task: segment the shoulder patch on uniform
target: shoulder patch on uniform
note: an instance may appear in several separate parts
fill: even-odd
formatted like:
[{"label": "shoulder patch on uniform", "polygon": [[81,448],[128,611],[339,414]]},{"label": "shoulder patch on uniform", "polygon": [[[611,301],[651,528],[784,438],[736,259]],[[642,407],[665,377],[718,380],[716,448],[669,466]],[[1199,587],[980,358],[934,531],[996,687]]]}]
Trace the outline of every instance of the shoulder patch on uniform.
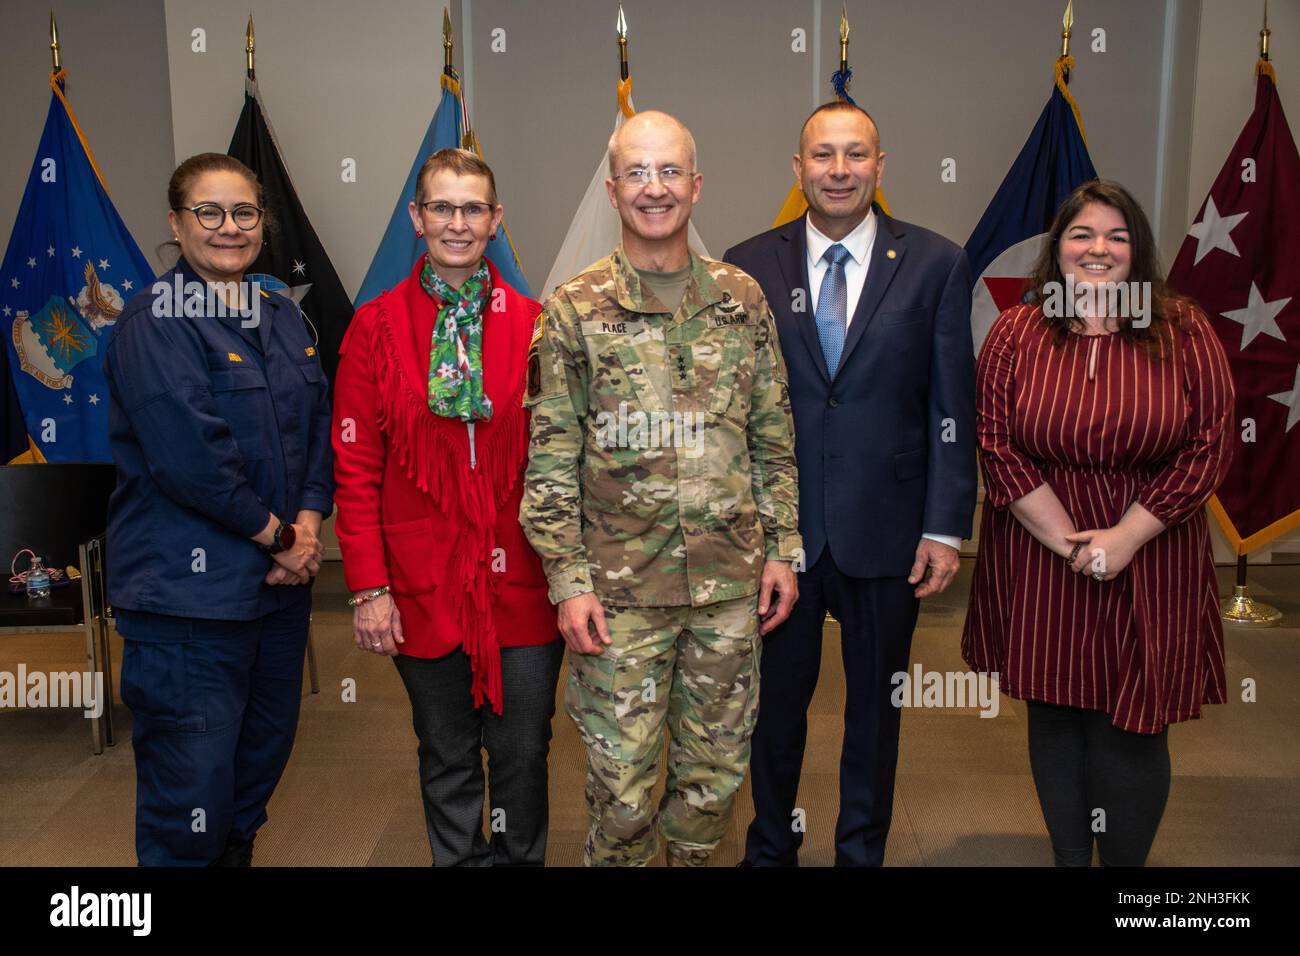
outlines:
[{"label": "shoulder patch on uniform", "polygon": [[539,397],[541,390],[541,358],[537,349],[532,347],[529,354],[527,366],[526,382],[528,397],[533,398]]},{"label": "shoulder patch on uniform", "polygon": [[228,354],[228,360],[231,362],[243,362],[242,357],[236,353],[230,352]]},{"label": "shoulder patch on uniform", "polygon": [[538,343],[542,336],[544,327],[545,311],[540,311],[535,320],[532,336],[530,340],[530,348]]}]

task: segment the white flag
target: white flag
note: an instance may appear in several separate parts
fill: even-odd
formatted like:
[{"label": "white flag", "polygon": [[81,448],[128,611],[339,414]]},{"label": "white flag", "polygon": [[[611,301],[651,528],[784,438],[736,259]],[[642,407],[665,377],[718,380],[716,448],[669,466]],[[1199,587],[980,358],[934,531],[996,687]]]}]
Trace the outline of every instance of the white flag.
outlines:
[{"label": "white flag", "polygon": [[[609,154],[606,150],[579,205],[559,252],[539,296],[543,300],[555,291],[556,286],[579,274],[592,264],[610,254],[621,240],[621,222],[617,212],[610,204],[605,184],[608,174]],[[688,240],[690,247],[701,255],[708,256],[707,251],[692,222],[689,226]],[[624,121],[624,114],[619,110],[614,127],[618,129]]]}]

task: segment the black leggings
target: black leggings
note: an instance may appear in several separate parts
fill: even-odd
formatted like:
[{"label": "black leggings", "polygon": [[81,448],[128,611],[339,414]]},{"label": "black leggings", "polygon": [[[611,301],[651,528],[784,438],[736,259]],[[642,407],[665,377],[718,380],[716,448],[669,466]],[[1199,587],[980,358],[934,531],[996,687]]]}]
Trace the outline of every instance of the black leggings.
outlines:
[{"label": "black leggings", "polygon": [[1166,728],[1153,736],[1116,729],[1105,712],[1028,701],[1028,744],[1032,771],[1057,866],[1091,866],[1094,835],[1102,866],[1143,866],[1164,812],[1170,785],[1170,761]]}]

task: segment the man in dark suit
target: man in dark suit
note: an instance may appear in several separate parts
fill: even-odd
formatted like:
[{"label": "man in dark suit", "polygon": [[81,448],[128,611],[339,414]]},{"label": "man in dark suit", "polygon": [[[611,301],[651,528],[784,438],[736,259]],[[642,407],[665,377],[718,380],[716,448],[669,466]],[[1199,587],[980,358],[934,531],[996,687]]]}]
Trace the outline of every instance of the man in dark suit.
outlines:
[{"label": "man in dark suit", "polygon": [[805,216],[741,243],[724,256],[759,281],[773,310],[789,374],[800,488],[799,519],[806,555],[799,581],[800,598],[789,620],[766,639],[761,662],[761,700],[751,765],[756,816],[747,833],[746,865],[796,865],[803,829],[795,803],[807,732],[807,712],[818,678],[823,623],[827,610],[840,624],[847,692],[836,842],[836,865],[881,865],[891,816],[901,712],[891,704],[892,675],[906,670],[920,599],[944,591],[958,570],[960,539],[970,536],[976,489],[973,350],[970,326],[971,280],[962,248],[935,233],[891,218],[872,202],[885,165],[877,127],[864,109],[836,101],[817,109],[803,127],[793,169],[810,208]]}]

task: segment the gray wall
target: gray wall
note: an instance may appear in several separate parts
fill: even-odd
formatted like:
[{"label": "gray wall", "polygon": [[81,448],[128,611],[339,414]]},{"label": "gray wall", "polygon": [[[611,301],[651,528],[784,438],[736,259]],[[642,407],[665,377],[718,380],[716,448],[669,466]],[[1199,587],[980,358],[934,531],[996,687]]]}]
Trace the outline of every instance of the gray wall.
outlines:
[{"label": "gray wall", "polygon": [[[852,93],[879,121],[887,154],[884,190],[895,213],[965,242],[1022,144],[1051,92],[1062,10],[1055,3],[1029,0],[964,5],[945,0],[858,0],[850,3]],[[828,78],[838,63],[838,4],[828,0],[754,0],[744,3],[661,0],[626,4],[636,106],[664,109],[681,117],[695,133],[705,184],[695,223],[713,255],[770,225],[793,180],[790,165],[800,124],[814,105],[832,97]],[[513,0],[468,0],[473,41],[472,91],[475,124],[504,189],[511,229],[531,283],[544,279],[612,125],[616,55],[611,3],[599,0],[554,4],[526,4]],[[1091,0],[1076,25],[1073,50],[1079,63],[1073,81],[1095,163],[1103,175],[1124,181],[1149,208],[1154,200],[1161,61],[1164,3]],[[803,54],[791,51],[791,30],[800,27],[820,41]],[[940,162],[948,156],[957,160],[957,182],[940,182]],[[1091,30],[1104,27],[1108,53],[1091,53]],[[491,53],[492,29],[506,29],[506,53]]]},{"label": "gray wall", "polygon": [[[853,95],[879,119],[888,155],[884,187],[896,214],[965,242],[1049,95],[1062,5],[1056,0],[1007,0],[978,4],[934,0],[852,0]],[[441,54],[439,5],[431,0],[391,0],[367,6],[348,0],[257,0],[258,69],[264,100],[303,201],[350,292],[358,287],[437,99]],[[828,98],[839,5],[831,0],[627,0],[635,102],[679,114],[696,132],[705,184],[696,226],[714,254],[769,225],[791,183],[789,164],[799,124],[815,102]],[[1233,0],[1090,0],[1078,7],[1073,49],[1079,64],[1072,81],[1098,171],[1128,184],[1153,217],[1168,259],[1251,109],[1258,10]],[[520,0],[453,0],[458,64],[466,75],[476,129],[498,176],[511,230],[531,283],[541,285],[613,124],[616,57],[611,0],[531,3]],[[226,148],[242,101],[244,27],[250,0],[149,0],[113,5],[67,0],[59,5],[70,96],[120,209],[147,254],[166,236],[164,184],[175,161],[200,150]],[[4,91],[0,233],[8,237],[48,103],[45,8],[1,0],[0,86]],[[1300,3],[1273,3],[1274,52],[1283,102],[1300,111]],[[815,40],[807,53],[790,52],[790,33],[798,26]],[[342,183],[339,164],[346,157],[358,161],[358,183]],[[940,182],[940,161],[957,160],[957,183]],[[206,29],[207,53],[191,52],[191,30]],[[1107,53],[1090,50],[1095,27],[1106,30]],[[506,52],[492,52],[493,29],[505,29]],[[459,41],[462,14],[469,23],[470,47]]]},{"label": "gray wall", "polygon": [[[1239,0],[1203,0],[1195,80],[1194,114],[1189,173],[1189,192],[1184,218],[1189,224],[1213,183],[1253,107],[1256,85],[1253,69],[1257,51],[1261,18],[1259,2],[1244,3]],[[1300,137],[1300,3],[1295,0],[1275,0],[1270,5],[1271,46],[1278,90],[1293,136]]]},{"label": "gray wall", "polygon": [[[166,222],[166,183],[174,166],[163,5],[158,1],[107,4],[100,0],[61,0],[56,4],[63,66],[68,70],[66,94],[119,211],[151,263],[157,264],[152,247],[167,234],[163,233],[151,242],[157,222]],[[50,104],[49,6],[16,0],[0,0],[0,130],[0,242],[8,243]]]},{"label": "gray wall", "polygon": [[[226,151],[244,99],[244,34],[250,9],[255,22],[257,79],[264,104],[298,194],[349,295],[359,288],[440,95],[442,5],[433,0],[387,0],[374,4],[341,0],[165,0],[176,158],[208,150]],[[192,52],[192,30],[206,30],[207,53]],[[342,182],[343,159],[356,159],[357,182]],[[459,20],[459,3],[451,3],[453,18]]]},{"label": "gray wall", "polygon": [[[652,4],[631,0],[624,5],[629,24],[629,55],[636,108],[667,110],[686,122],[696,139],[705,186],[693,220],[710,253],[718,257],[731,243],[769,227],[793,180],[790,163],[799,124],[811,107],[811,54],[790,53],[790,30],[802,25],[811,38],[814,0],[749,0],[746,4],[668,0]],[[615,37],[616,4],[603,0],[578,0],[561,4],[528,4],[512,0],[471,0],[474,123],[503,193],[510,228],[529,281],[537,292],[548,274],[575,209],[606,146],[616,114],[617,48]],[[506,29],[506,53],[490,52],[493,29]]]},{"label": "gray wall", "polygon": [[[955,3],[944,0],[860,0],[847,4],[852,25],[850,60],[856,72],[851,93],[880,121],[886,154],[885,193],[896,215],[942,232],[960,244],[966,241],[1028,136],[1052,90],[1063,5],[1052,0],[1000,0],[996,3]],[[1159,100],[1159,60],[1164,4],[1147,0],[1090,0],[1077,5],[1071,51],[1078,63],[1070,84],[1080,108],[1091,156],[1100,175],[1124,182],[1149,210],[1153,197],[1156,124]],[[838,4],[823,0],[823,64],[838,60]],[[957,182],[942,183],[939,163],[949,156],[957,161]],[[1107,53],[1091,53],[1092,29],[1105,29]]]}]

